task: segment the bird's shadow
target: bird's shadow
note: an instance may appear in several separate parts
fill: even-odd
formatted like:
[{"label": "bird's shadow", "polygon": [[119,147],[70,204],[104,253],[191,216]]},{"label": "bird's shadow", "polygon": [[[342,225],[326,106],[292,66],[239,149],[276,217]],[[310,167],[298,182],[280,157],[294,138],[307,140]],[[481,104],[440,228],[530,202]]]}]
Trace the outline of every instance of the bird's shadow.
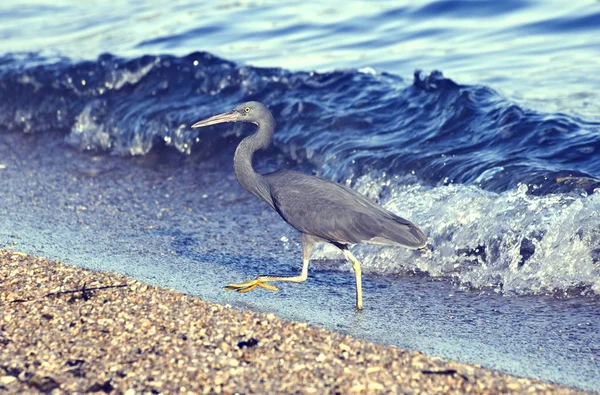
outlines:
[{"label": "bird's shadow", "polygon": [[197,232],[187,232],[174,228],[162,228],[155,231],[155,232],[172,238],[171,246],[177,255],[187,260],[198,262],[199,265],[203,262],[231,269],[232,272],[241,272],[246,273],[251,276],[269,274],[273,272],[278,275],[298,275],[301,269],[301,263],[300,261],[295,264],[289,259],[279,259],[259,252],[255,255],[231,252],[224,250],[227,248],[224,244],[223,249],[213,248],[205,249],[201,244],[200,237],[197,236]]}]

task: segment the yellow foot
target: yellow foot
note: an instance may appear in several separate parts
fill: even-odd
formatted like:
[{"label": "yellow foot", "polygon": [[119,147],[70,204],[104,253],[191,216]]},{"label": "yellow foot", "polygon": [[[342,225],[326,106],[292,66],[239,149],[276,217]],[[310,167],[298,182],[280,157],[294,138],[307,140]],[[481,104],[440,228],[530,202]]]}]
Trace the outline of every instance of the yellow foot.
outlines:
[{"label": "yellow foot", "polygon": [[231,283],[224,287],[225,290],[234,290],[240,293],[244,293],[249,292],[253,290],[258,287],[262,287],[268,290],[274,291],[278,291],[278,287],[268,284],[263,280],[259,278],[253,279],[255,280],[250,280],[241,284],[235,284]]}]

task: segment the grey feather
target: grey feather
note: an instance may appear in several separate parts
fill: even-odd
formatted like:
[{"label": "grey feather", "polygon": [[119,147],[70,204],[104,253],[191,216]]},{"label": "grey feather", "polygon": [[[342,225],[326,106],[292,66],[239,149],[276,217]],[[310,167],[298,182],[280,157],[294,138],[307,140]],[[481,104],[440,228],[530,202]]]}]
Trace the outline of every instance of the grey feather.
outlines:
[{"label": "grey feather", "polygon": [[410,248],[423,248],[426,243],[426,237],[422,231],[411,222],[386,210],[350,188],[321,178],[293,171],[282,170],[264,176],[270,188],[271,198],[275,208],[285,221],[301,232],[309,234],[334,243],[343,245],[360,243],[382,245],[404,246]]},{"label": "grey feather", "polygon": [[264,175],[257,173],[252,166],[253,153],[269,146],[275,127],[275,121],[271,113],[261,102],[247,102],[226,113],[220,114],[195,123],[192,127],[201,127],[226,122],[243,122],[252,123],[258,126],[256,133],[242,140],[237,149],[234,158],[234,171],[241,185],[251,193],[263,200],[279,213],[288,223],[304,234],[313,236],[342,247],[358,243],[399,246],[416,249],[426,246],[426,236],[419,228],[409,221],[386,210],[350,188],[321,178],[293,171],[279,171]]}]

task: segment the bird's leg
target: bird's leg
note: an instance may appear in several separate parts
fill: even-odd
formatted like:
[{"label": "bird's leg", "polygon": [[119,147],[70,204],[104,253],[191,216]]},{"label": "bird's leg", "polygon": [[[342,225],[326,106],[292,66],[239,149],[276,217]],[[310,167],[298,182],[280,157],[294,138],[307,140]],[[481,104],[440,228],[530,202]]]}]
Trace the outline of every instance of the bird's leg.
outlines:
[{"label": "bird's leg", "polygon": [[361,264],[358,260],[346,247],[343,251],[346,257],[351,261],[353,269],[355,273],[356,283],[356,310],[362,310],[362,277]]},{"label": "bird's leg", "polygon": [[268,282],[294,282],[298,283],[306,280],[308,275],[308,266],[315,241],[309,236],[302,233],[303,264],[301,274],[297,276],[269,276],[265,275],[259,276],[252,280],[239,284],[230,283],[224,288],[227,290],[235,290],[240,293],[244,293],[249,292],[258,287],[262,287],[275,292],[279,289],[275,286],[267,283]]}]

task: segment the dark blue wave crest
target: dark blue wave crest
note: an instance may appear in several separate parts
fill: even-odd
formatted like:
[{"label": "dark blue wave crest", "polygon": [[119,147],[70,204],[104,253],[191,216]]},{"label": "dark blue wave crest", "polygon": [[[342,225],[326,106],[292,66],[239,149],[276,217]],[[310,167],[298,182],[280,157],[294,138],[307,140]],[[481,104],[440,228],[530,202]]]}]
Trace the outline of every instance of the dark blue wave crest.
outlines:
[{"label": "dark blue wave crest", "polygon": [[212,153],[230,146],[232,131],[238,136],[250,132],[243,126],[221,126],[199,131],[189,129],[189,125],[200,118],[230,109],[242,101],[259,100],[270,106],[278,123],[275,144],[279,152],[292,161],[306,161],[338,180],[371,172],[402,175],[413,172],[421,181],[433,184],[453,183],[474,184],[493,191],[503,191],[522,183],[530,184],[533,193],[579,190],[592,191],[600,186],[600,124],[562,114],[543,114],[517,106],[488,87],[461,85],[435,71],[428,75],[417,72],[409,85],[398,76],[366,70],[345,70],[326,73],[301,72],[240,66],[207,53],[194,53],[184,57],[164,56],[146,56],[134,59],[124,59],[104,54],[95,61],[74,63],[68,59],[45,60],[33,55],[4,55],[0,60],[0,130],[17,130],[29,133],[63,132],[68,143],[81,149],[109,151],[118,154],[145,154],[157,145],[172,146],[182,152]]}]

